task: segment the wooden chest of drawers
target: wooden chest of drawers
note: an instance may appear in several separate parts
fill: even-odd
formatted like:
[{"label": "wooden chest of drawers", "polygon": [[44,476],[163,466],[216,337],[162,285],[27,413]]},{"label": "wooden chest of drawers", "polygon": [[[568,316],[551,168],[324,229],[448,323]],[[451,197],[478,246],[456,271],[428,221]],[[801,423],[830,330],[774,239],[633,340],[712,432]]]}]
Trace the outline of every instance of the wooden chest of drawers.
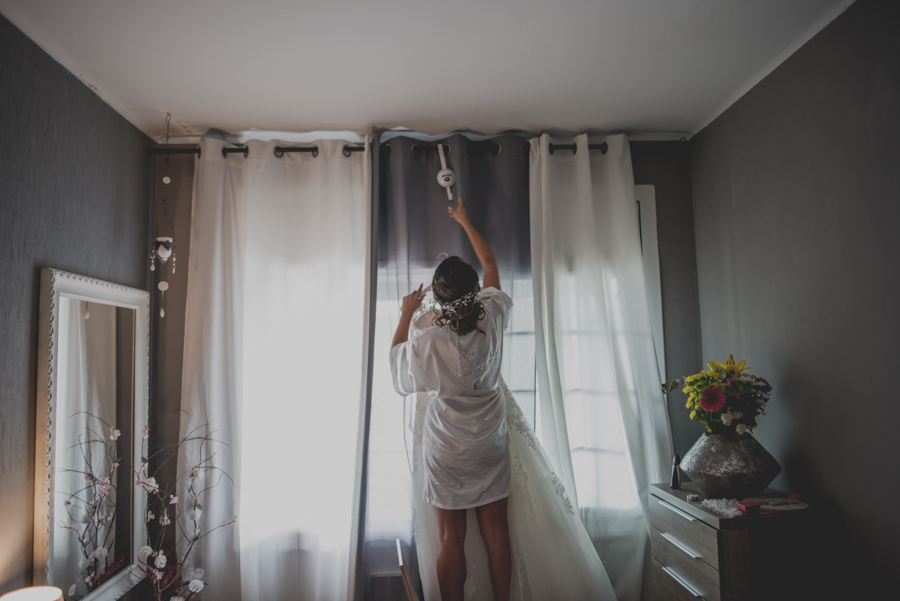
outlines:
[{"label": "wooden chest of drawers", "polygon": [[790,598],[803,590],[799,584],[802,574],[804,533],[810,522],[807,515],[764,514],[750,517],[721,518],[703,508],[700,502],[687,502],[687,493],[703,494],[692,484],[687,482],[681,489],[672,490],[665,484],[652,485],[650,490],[651,564],[654,599],[658,601],[703,599],[707,601],[752,601]]}]

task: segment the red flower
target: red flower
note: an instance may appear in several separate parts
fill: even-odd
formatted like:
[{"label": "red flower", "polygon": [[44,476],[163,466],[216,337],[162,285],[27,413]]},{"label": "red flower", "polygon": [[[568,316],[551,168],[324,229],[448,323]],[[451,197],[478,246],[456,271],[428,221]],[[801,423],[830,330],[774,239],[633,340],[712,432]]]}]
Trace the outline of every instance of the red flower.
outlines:
[{"label": "red flower", "polygon": [[722,390],[716,386],[708,386],[703,392],[700,401],[701,406],[708,412],[716,412],[723,408],[725,404],[725,396]]}]

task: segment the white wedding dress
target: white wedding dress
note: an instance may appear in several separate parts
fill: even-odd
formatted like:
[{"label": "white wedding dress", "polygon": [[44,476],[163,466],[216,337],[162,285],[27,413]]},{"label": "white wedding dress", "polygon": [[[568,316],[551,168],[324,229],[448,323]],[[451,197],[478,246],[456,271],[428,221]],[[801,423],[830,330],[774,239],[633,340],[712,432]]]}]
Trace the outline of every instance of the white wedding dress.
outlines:
[{"label": "white wedding dress", "polygon": [[[508,430],[510,470],[508,516],[512,557],[511,599],[518,601],[615,601],[616,597],[608,576],[577,513],[561,481],[554,472],[541,446],[508,388],[500,377],[499,385],[505,404]],[[427,392],[418,392],[415,397],[413,461],[415,532],[421,580],[426,601],[440,601],[440,594],[436,571],[437,531],[433,507],[425,500],[426,480],[423,464],[423,434],[427,410],[432,400]],[[465,546],[467,573],[464,598],[471,601],[493,601],[486,549],[480,534],[474,510],[469,509]],[[419,310],[410,325],[411,338],[417,329],[431,326],[433,322],[429,311]]]}]

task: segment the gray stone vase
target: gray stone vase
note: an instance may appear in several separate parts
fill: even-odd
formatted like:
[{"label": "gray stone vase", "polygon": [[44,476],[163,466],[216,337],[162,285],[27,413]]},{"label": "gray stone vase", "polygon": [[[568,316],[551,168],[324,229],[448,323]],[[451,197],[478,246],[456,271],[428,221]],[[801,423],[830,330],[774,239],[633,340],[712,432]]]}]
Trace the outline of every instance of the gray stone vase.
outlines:
[{"label": "gray stone vase", "polygon": [[700,437],[683,458],[680,464],[681,469],[704,493],[709,498],[742,499],[759,495],[766,487],[781,471],[781,466],[751,434],[747,433],[742,435],[734,434],[705,434]]}]

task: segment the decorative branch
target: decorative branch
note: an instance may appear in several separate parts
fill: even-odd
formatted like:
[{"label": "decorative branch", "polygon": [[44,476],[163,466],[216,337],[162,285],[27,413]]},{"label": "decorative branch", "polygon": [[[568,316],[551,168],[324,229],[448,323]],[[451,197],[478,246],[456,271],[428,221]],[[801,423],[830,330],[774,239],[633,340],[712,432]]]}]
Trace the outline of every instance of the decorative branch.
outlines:
[{"label": "decorative branch", "polygon": [[[137,566],[150,580],[156,601],[187,601],[199,593],[206,584],[203,580],[204,571],[186,563],[198,542],[217,530],[234,525],[236,516],[206,530],[202,528],[202,497],[226,478],[234,485],[230,475],[213,464],[220,450],[212,447],[226,444],[214,437],[215,432],[200,434],[209,424],[195,428],[176,443],[165,446],[152,454],[148,453],[150,426],[145,426],[142,433],[142,456],[139,466],[129,466],[138,494],[145,493],[148,498],[146,516],[134,516],[145,523],[145,544],[139,551]],[[60,527],[73,532],[78,540],[82,556],[79,566],[79,581],[70,587],[68,593],[71,597],[80,586],[88,593],[100,586],[127,563],[128,553],[114,558],[109,557],[115,534],[116,504],[118,493],[113,477],[123,462],[116,449],[120,431],[97,416],[86,412],[80,412],[103,424],[109,432],[109,440],[96,428],[89,426],[76,444],[85,465],[83,470],[63,468],[59,472],[82,474],[85,485],[76,491],[68,493],[64,503],[69,522],[60,522]],[[178,476],[168,489],[158,482],[156,476],[163,466],[177,457],[183,446],[189,443],[198,443],[200,456],[190,469]],[[175,529],[176,546],[172,547],[164,543],[169,526]],[[101,464],[92,463],[95,454],[90,450],[98,445],[103,447]],[[167,451],[167,455],[150,475],[149,463]],[[152,538],[149,526],[154,520],[161,526]],[[182,500],[176,492],[186,485],[186,498]],[[211,483],[205,487],[201,483],[205,480]],[[186,549],[179,555],[178,547]]]},{"label": "decorative branch", "polygon": [[[109,433],[109,440],[89,424],[84,434],[79,435],[79,442],[69,448],[77,447],[84,463],[85,469],[60,468],[58,472],[81,474],[85,483],[83,487],[73,492],[62,492],[66,497],[64,503],[68,521],[60,521],[58,525],[76,536],[81,554],[78,566],[78,580],[69,587],[68,593],[71,597],[80,588],[88,594],[106,581],[125,564],[129,554],[123,553],[115,558],[108,556],[114,543],[118,490],[114,483],[114,476],[122,460],[118,455],[117,448],[120,431],[97,416],[87,412],[78,412],[71,417],[82,414],[105,425]],[[98,446],[102,448],[99,461],[94,460],[96,453],[88,451]]]},{"label": "decorative branch", "polygon": [[[140,548],[138,567],[148,576],[152,586],[154,598],[158,601],[187,601],[202,591],[206,584],[203,580],[204,570],[190,566],[188,560],[197,543],[219,529],[233,525],[237,521],[237,516],[206,530],[202,529],[202,495],[216,487],[226,478],[234,484],[233,478],[212,463],[219,451],[212,446],[226,444],[214,437],[216,431],[200,434],[209,424],[205,424],[194,429],[176,443],[165,446],[149,456],[145,453],[135,474],[135,485],[148,493],[147,515],[143,517],[146,526],[157,520],[159,526],[155,538],[151,537],[149,528],[145,527],[146,544]],[[167,455],[155,468],[154,475],[165,465],[177,457],[183,446],[189,443],[199,443],[199,456],[189,470],[177,475],[172,488],[164,488],[148,470],[150,460],[158,457],[167,450]],[[175,529],[176,543],[173,547],[164,543],[169,526]],[[214,484],[203,487],[199,483],[213,474],[219,475]],[[145,428],[143,435],[145,442],[149,437],[149,428]],[[176,493],[183,489],[186,494],[184,500]],[[181,554],[179,548],[185,549]]]}]

